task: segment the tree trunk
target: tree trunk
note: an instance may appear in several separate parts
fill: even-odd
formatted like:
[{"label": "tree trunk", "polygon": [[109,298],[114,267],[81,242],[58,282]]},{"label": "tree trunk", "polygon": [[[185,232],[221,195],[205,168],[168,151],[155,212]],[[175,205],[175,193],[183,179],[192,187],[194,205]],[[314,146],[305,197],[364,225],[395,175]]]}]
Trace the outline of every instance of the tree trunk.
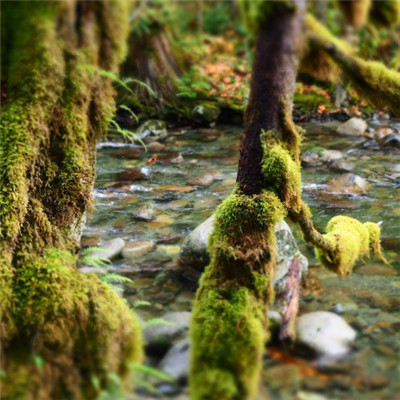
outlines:
[{"label": "tree trunk", "polygon": [[96,397],[100,390],[109,384],[108,373],[127,374],[129,361],[139,361],[141,357],[141,337],[138,321],[125,304],[114,292],[95,277],[82,275],[76,268],[76,254],[87,211],[91,205],[95,171],[95,141],[105,130],[114,109],[112,84],[93,70],[98,69],[116,71],[125,53],[125,43],[128,27],[128,3],[123,1],[92,2],[72,1],[7,2],[2,5],[2,87],[5,91],[1,127],[1,231],[0,256],[2,367],[8,377],[1,393],[5,399],[88,399]]},{"label": "tree trunk", "polygon": [[[213,232],[210,241],[211,262],[204,272],[196,297],[191,328],[192,354],[190,381],[191,399],[210,400],[253,399],[257,394],[264,347],[268,334],[266,315],[268,306],[273,297],[271,281],[276,265],[276,239],[274,233],[275,224],[285,217],[286,207],[299,200],[300,186],[300,177],[295,174],[292,182],[286,182],[286,169],[298,169],[298,134],[290,120],[291,102],[296,74],[304,11],[304,1],[298,0],[294,10],[276,2],[269,12],[261,9],[268,2],[254,2],[247,7],[261,5],[259,12],[268,13],[259,17],[263,22],[259,27],[249,103],[246,114],[246,130],[242,142],[236,190],[217,208]],[[295,194],[275,190],[277,186],[294,188]],[[271,175],[268,171],[270,166],[278,171]],[[270,159],[271,163],[266,163],[264,159]]]}]

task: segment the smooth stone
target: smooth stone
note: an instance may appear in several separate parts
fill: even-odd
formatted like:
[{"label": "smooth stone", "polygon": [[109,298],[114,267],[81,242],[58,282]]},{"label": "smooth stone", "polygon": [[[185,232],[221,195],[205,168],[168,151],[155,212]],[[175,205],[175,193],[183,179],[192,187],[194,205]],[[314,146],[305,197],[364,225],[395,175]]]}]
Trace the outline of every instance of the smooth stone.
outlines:
[{"label": "smooth stone", "polygon": [[153,221],[149,222],[148,226],[152,228],[162,227],[170,225],[174,223],[174,221],[172,218],[165,214],[160,214],[162,215],[158,215]]},{"label": "smooth stone", "polygon": [[174,340],[185,337],[188,331],[191,315],[191,313],[187,311],[182,311],[178,312],[170,312],[161,317],[163,320],[168,322],[168,324],[159,324],[146,327],[143,331],[143,337],[146,344],[146,350],[150,353],[155,354],[159,354],[171,347]]},{"label": "smooth stone", "polygon": [[345,355],[349,352],[349,345],[356,339],[356,331],[341,317],[331,312],[323,311],[317,311],[301,315],[297,321],[297,341],[310,347],[322,356],[333,359],[339,358]]},{"label": "smooth stone", "polygon": [[180,246],[176,245],[158,245],[157,247],[157,251],[160,251],[165,253],[170,256],[174,256],[180,253]]},{"label": "smooth stone", "polygon": [[370,183],[363,178],[357,175],[350,173],[345,173],[328,181],[327,184],[328,188],[332,191],[344,194],[355,194],[362,195],[367,193],[370,187]]},{"label": "smooth stone", "polygon": [[333,161],[330,165],[330,169],[334,171],[343,172],[351,172],[353,169],[354,168],[352,164],[347,162],[342,159],[338,159],[340,160]]},{"label": "smooth stone", "polygon": [[189,340],[185,338],[179,341],[171,347],[162,360],[158,366],[158,368],[172,377],[175,381],[179,382],[183,382],[187,380],[190,362],[190,345]]},{"label": "smooth stone", "polygon": [[103,243],[99,248],[101,249],[100,251],[91,253],[91,256],[97,256],[105,258],[112,260],[119,256],[125,246],[125,241],[121,238],[116,238]]},{"label": "smooth stone", "polygon": [[147,143],[147,147],[146,145],[148,151],[156,153],[163,151],[165,149],[165,145],[161,143],[157,142],[152,142],[148,144]]},{"label": "smooth stone", "polygon": [[187,181],[187,185],[196,186],[201,186],[205,187],[209,186],[213,183],[215,178],[214,175],[210,174],[203,174],[205,175],[201,175],[193,177],[191,179]]},{"label": "smooth stone", "polygon": [[360,118],[354,117],[347,121],[342,124],[337,128],[337,132],[340,134],[354,136],[363,136],[366,131],[368,126],[366,122]]},{"label": "smooth stone", "polygon": [[306,152],[302,157],[302,163],[304,166],[311,167],[319,166],[324,164],[333,162],[339,160],[343,159],[343,153],[338,150],[330,150],[324,149],[319,152],[314,152],[316,151]]},{"label": "smooth stone", "polygon": [[[186,193],[194,191],[196,189],[192,186],[174,185],[162,185],[157,187],[157,189],[164,192],[171,192]],[[175,198],[170,199],[173,200],[175,200]]]},{"label": "smooth stone", "polygon": [[136,132],[140,139],[142,139],[146,143],[156,142],[157,141],[161,141],[167,138],[168,134],[165,121],[157,120],[149,120],[140,125]]},{"label": "smooth stone", "polygon": [[153,208],[148,206],[143,205],[145,206],[142,206],[134,213],[131,215],[136,219],[142,221],[151,221],[155,219],[157,211]]},{"label": "smooth stone", "polygon": [[[205,267],[209,264],[210,258],[208,251],[208,240],[214,226],[215,215],[214,214],[206,220],[191,232],[186,238],[182,245],[178,263],[178,267],[183,276],[194,281],[198,280]],[[282,293],[286,287],[290,262],[296,256],[300,257],[300,261],[302,265],[302,274],[307,273],[308,262],[305,256],[300,253],[293,235],[285,220],[275,225],[275,231],[277,242],[278,255],[276,272],[272,281],[277,293]]]},{"label": "smooth stone", "polygon": [[141,256],[148,253],[149,252],[155,248],[155,244],[149,241],[135,241],[137,242],[132,242],[127,244],[122,251],[122,256],[125,258],[129,259],[133,259]]}]

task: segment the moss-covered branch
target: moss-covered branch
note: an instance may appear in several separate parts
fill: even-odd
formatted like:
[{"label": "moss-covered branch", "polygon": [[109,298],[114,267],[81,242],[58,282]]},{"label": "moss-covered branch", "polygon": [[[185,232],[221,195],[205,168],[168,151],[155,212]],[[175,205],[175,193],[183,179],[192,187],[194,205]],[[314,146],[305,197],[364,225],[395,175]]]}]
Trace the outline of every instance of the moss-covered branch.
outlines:
[{"label": "moss-covered branch", "polygon": [[[307,26],[309,31],[308,38],[308,46],[303,59],[303,69],[308,70],[321,71],[321,78],[325,79],[331,77],[338,76],[337,71],[331,66],[332,60],[345,75],[358,92],[372,104],[381,109],[388,107],[394,115],[400,116],[400,73],[388,68],[380,62],[363,60],[362,58],[353,55],[354,51],[344,42],[336,38],[325,28],[320,24],[311,16],[307,16]],[[320,64],[316,66],[315,61],[311,61],[313,57]],[[314,50],[315,53],[306,53]],[[325,56],[321,55],[320,52],[324,52]],[[311,64],[307,68],[307,63]]]}]

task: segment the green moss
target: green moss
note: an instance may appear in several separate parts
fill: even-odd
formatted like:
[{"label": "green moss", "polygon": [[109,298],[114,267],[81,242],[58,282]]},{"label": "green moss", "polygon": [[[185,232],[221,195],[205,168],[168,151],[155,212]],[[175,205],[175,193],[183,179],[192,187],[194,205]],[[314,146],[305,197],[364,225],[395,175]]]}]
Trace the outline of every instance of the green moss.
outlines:
[{"label": "green moss", "polygon": [[267,186],[271,188],[278,196],[287,208],[299,209],[301,196],[301,174],[299,165],[294,161],[293,156],[283,143],[278,142],[271,136],[271,132],[264,132],[261,138],[263,150],[263,157],[261,169],[266,181]]},{"label": "green moss", "polygon": [[336,83],[340,81],[340,69],[326,53],[315,45],[312,40],[311,41],[309,36],[316,35],[327,42],[332,44],[343,52],[350,54],[354,53],[353,48],[347,42],[336,37],[322,24],[313,16],[307,13],[305,22],[307,31],[307,38],[301,57],[299,71],[309,75],[318,80],[323,81],[334,82]]},{"label": "green moss", "polygon": [[252,196],[243,195],[237,187],[232,194],[217,208],[213,232],[210,238],[211,261],[202,276],[195,301],[191,327],[192,351],[190,389],[192,399],[214,399],[252,398],[257,392],[265,341],[268,336],[266,314],[268,303],[274,298],[271,280],[276,264],[276,241],[274,233],[275,224],[284,218],[285,210],[275,193],[268,192]]},{"label": "green moss", "polygon": [[[49,390],[48,398],[72,395],[81,392],[92,392],[97,390],[86,380],[75,382],[74,377],[84,375],[88,371],[104,385],[107,380],[107,374],[112,371],[123,376],[127,374],[130,362],[140,362],[142,357],[142,343],[140,323],[129,308],[110,287],[102,283],[93,275],[83,275],[74,268],[75,258],[70,254],[53,249],[47,249],[43,258],[28,256],[23,260],[25,267],[18,269],[14,276],[13,293],[13,318],[19,328],[18,340],[23,340],[21,345],[29,355],[32,348],[49,365],[57,364],[42,371],[44,382],[51,381],[51,387],[37,386],[32,375],[24,376],[23,372],[28,366],[24,363],[12,361],[13,371],[23,388],[25,386],[34,393],[40,390]],[[19,389],[11,379],[3,388],[7,398],[14,398]],[[86,398],[95,397],[93,393]],[[65,362],[69,359],[75,363]]]},{"label": "green moss", "polygon": [[377,255],[382,257],[380,246],[380,229],[378,225],[370,222],[363,224],[352,218],[344,216],[336,216],[329,221],[326,229],[327,233],[323,237],[328,243],[331,249],[330,253],[324,252],[320,249],[316,249],[316,255],[320,262],[328,268],[341,275],[346,275],[350,274],[357,260],[362,259],[363,256],[369,256],[371,249]]},{"label": "green moss", "polygon": [[296,8],[294,2],[287,0],[283,0],[278,2],[268,1],[240,0],[238,3],[242,13],[245,26],[252,35],[256,36],[260,27],[267,23],[272,13],[276,13],[286,11],[295,12]]},{"label": "green moss", "polygon": [[196,301],[192,321],[191,338],[193,345],[190,387],[191,399],[217,399],[252,398],[257,392],[264,344],[266,340],[265,319],[264,309],[257,302],[249,289],[243,287],[227,291],[222,291],[216,287],[210,285],[209,275],[204,274]]},{"label": "green moss", "polygon": [[400,115],[400,97],[398,94],[400,91],[400,73],[396,71],[391,70],[381,63],[373,61],[366,61],[358,57],[352,56],[352,52],[343,45],[343,42],[322,30],[313,19],[307,16],[307,21],[313,21],[311,25],[317,28],[310,28],[313,33],[309,37],[310,48],[325,52],[326,56],[331,58],[340,68],[348,78],[359,94],[380,110],[388,107],[395,115]]},{"label": "green moss", "polygon": [[257,226],[251,227],[262,231],[267,230],[271,225],[283,219],[286,214],[278,198],[272,192],[266,192],[262,194],[253,196],[248,196],[240,193],[240,191],[237,187],[233,192],[218,208],[216,212],[216,219],[215,226],[217,227],[216,232],[219,232],[221,236],[230,237],[238,237],[246,231],[249,227],[248,223],[253,223]]},{"label": "green moss", "polygon": [[[76,9],[75,2],[7,2],[4,6],[7,17],[2,28],[8,38],[7,55],[2,78],[7,96],[2,109],[0,158],[1,166],[0,214],[1,220],[0,243],[1,333],[7,383],[3,386],[5,397],[14,399],[95,398],[107,384],[110,374],[126,375],[130,361],[140,361],[142,351],[139,322],[122,299],[94,276],[85,276],[76,269],[76,260],[68,253],[57,252],[52,247],[76,252],[77,244],[72,236],[73,222],[80,219],[90,205],[94,173],[95,140],[104,129],[114,107],[112,83],[100,76],[91,76],[85,67],[89,63],[105,69],[116,69],[124,52],[124,34],[128,28],[127,1],[94,2],[92,7]],[[36,368],[32,360],[33,354],[44,361],[43,369]],[[77,26],[87,20],[86,12],[95,17],[85,29]],[[75,11],[81,14],[78,21],[74,21]],[[99,386],[92,385],[97,379]]]}]

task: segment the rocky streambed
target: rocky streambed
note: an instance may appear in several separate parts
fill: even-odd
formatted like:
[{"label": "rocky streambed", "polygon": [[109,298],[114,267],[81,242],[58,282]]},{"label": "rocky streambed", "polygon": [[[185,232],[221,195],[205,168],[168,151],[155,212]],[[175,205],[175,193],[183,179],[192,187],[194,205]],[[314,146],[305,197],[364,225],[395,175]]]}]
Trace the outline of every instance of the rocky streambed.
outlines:
[{"label": "rocky streambed", "polygon": [[[350,215],[362,220],[383,221],[383,243],[390,266],[371,260],[357,267],[351,277],[342,279],[316,265],[312,251],[303,243],[296,227],[280,224],[276,228],[279,246],[279,266],[275,280],[278,295],[285,286],[288,263],[295,254],[302,253],[304,281],[297,330],[297,343],[291,348],[283,348],[273,336],[265,352],[265,362],[260,399],[395,399],[400,390],[400,260],[400,160],[399,139],[400,121],[375,119],[367,123],[358,121],[348,123],[308,124],[303,149],[303,175],[304,197],[311,208],[317,225],[321,230],[332,216],[338,214]],[[82,239],[82,246],[99,246],[106,250],[99,253],[112,259],[107,271],[131,278],[131,282],[123,284],[123,295],[143,320],[146,345],[146,363],[169,374],[174,379],[165,380],[150,374],[143,378],[152,385],[154,391],[139,385],[131,398],[187,398],[187,375],[190,346],[187,336],[192,302],[199,274],[207,262],[206,241],[212,226],[210,219],[215,209],[231,191],[235,183],[241,128],[225,126],[210,129],[170,128],[157,124],[154,132],[146,133],[147,153],[142,147],[120,143],[118,139],[100,144],[98,148],[98,174],[95,192],[95,210],[89,220]],[[269,314],[273,333],[279,325],[281,305],[278,297]],[[86,265],[83,273],[105,273]]]}]

